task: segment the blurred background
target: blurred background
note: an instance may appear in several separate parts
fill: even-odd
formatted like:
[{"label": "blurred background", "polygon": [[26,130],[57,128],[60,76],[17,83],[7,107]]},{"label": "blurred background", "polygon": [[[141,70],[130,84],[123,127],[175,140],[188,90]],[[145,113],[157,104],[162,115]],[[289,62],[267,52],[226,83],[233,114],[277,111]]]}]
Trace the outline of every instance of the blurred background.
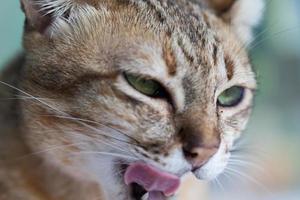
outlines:
[{"label": "blurred background", "polygon": [[[265,17],[261,26],[256,29],[256,38],[249,46],[250,53],[258,78],[259,84],[253,116],[243,139],[239,144],[238,149],[224,175],[220,177],[209,185],[187,178],[187,183],[183,185],[180,199],[185,200],[242,200],[300,200],[300,194],[300,0],[267,0]],[[21,36],[24,17],[20,9],[19,0],[1,1],[0,6],[0,66],[4,66],[21,48]]]}]

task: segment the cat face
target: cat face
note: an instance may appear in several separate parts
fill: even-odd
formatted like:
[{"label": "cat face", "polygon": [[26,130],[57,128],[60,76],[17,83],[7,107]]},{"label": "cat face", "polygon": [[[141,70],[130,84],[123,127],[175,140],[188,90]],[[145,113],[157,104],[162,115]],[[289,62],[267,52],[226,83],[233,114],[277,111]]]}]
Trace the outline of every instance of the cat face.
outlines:
[{"label": "cat face", "polygon": [[[91,180],[99,183],[108,199],[138,199],[145,191],[154,192],[137,173],[154,174],[154,181],[173,182],[166,177],[170,175],[180,177],[191,170],[198,179],[213,179],[223,171],[227,163],[235,139],[239,137],[249,118],[256,82],[244,45],[250,38],[250,27],[254,22],[243,23],[239,13],[246,1],[241,0],[231,4],[226,12],[222,12],[214,1],[194,3],[178,1],[114,1],[39,1],[36,5],[29,0],[23,0],[23,7],[27,17],[24,41],[27,58],[21,87],[36,98],[31,101],[22,102],[24,128],[26,141],[34,152],[55,147],[59,150],[48,151],[41,155],[47,162],[79,180],[84,179]],[[165,196],[172,195],[163,190],[156,189]],[[37,6],[43,13],[37,12]]]}]

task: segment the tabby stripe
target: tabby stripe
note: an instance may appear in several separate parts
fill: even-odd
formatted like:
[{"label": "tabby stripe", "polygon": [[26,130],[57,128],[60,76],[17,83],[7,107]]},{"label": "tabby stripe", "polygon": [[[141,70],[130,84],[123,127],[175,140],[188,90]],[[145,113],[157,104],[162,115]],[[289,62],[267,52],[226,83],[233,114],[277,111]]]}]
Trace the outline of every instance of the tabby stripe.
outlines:
[{"label": "tabby stripe", "polygon": [[217,64],[218,60],[218,46],[215,44],[213,44],[213,63],[215,67],[218,63]]},{"label": "tabby stripe", "polygon": [[151,0],[143,0],[150,8],[156,12],[158,19],[162,24],[166,19],[166,17],[167,19],[166,14],[164,10],[163,7],[160,6],[160,2],[159,1]]},{"label": "tabby stripe", "polygon": [[183,39],[181,38],[179,38],[178,41],[178,45],[182,51],[184,55],[190,64],[194,63],[194,58],[185,47],[183,43]]},{"label": "tabby stripe", "polygon": [[234,68],[235,64],[233,60],[227,56],[225,58],[225,65],[227,72],[227,76],[228,80],[231,80],[233,76],[234,72]]},{"label": "tabby stripe", "polygon": [[164,48],[163,53],[164,55],[163,56],[166,63],[168,69],[168,73],[170,76],[174,76],[176,74],[177,68],[176,57],[175,59],[174,53],[172,49],[170,44],[168,42]]}]

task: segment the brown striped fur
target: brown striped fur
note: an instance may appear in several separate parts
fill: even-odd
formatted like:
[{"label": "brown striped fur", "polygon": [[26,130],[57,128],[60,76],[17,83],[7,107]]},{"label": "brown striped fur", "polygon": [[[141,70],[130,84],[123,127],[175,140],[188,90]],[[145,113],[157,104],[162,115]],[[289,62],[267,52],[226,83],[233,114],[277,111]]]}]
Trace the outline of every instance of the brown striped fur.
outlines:
[{"label": "brown striped fur", "polygon": [[[237,9],[245,0],[230,1],[182,0],[47,0],[21,0],[26,17],[23,45],[25,50],[18,62],[10,64],[1,76],[1,86],[0,97],[7,99],[19,97],[15,100],[8,100],[0,104],[0,134],[0,200],[84,200],[88,199],[111,200],[127,200],[132,198],[119,173],[122,164],[129,164],[138,160],[149,163],[160,169],[180,176],[198,166],[203,167],[193,171],[199,179],[210,179],[206,173],[223,156],[228,154],[233,142],[245,127],[250,114],[253,92],[256,86],[255,79],[245,47],[252,25],[246,26],[235,21]],[[123,78],[124,71],[155,79],[163,85],[172,99],[172,104],[164,99],[156,99],[143,95],[132,88]],[[217,106],[216,99],[221,92],[235,84],[246,88],[245,98],[239,106],[230,109]],[[185,154],[186,147],[191,154],[199,155],[196,159]],[[104,151],[107,155],[95,154]],[[124,157],[113,156],[119,154]]]}]

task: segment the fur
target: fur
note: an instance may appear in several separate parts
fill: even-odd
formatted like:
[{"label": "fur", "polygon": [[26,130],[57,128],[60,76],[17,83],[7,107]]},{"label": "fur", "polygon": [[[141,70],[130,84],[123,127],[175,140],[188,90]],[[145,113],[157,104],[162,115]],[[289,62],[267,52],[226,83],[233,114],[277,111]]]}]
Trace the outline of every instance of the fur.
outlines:
[{"label": "fur", "polygon": [[[192,170],[197,178],[209,180],[213,179],[223,171],[229,158],[234,142],[241,134],[250,116],[253,96],[256,86],[255,75],[252,69],[244,44],[250,40],[252,27],[257,24],[260,18],[262,3],[258,0],[219,1],[193,0],[50,0],[21,0],[26,19],[23,42],[25,51],[21,59],[7,68],[1,77],[1,98],[9,99],[18,96],[17,100],[7,102],[1,106],[1,115],[11,117],[1,117],[0,164],[0,200],[23,200],[78,200],[93,199],[106,200],[133,199],[130,193],[130,187],[123,183],[123,166],[138,161],[146,162],[164,171],[181,176]],[[162,84],[170,95],[172,102],[162,98],[152,98],[141,93],[128,84],[123,75],[124,72],[138,74],[142,77],[151,78]],[[217,106],[217,98],[223,91],[235,85],[245,87],[244,99],[236,106],[228,108]],[[196,148],[197,159],[193,159],[186,154],[186,148],[193,153]]]}]

